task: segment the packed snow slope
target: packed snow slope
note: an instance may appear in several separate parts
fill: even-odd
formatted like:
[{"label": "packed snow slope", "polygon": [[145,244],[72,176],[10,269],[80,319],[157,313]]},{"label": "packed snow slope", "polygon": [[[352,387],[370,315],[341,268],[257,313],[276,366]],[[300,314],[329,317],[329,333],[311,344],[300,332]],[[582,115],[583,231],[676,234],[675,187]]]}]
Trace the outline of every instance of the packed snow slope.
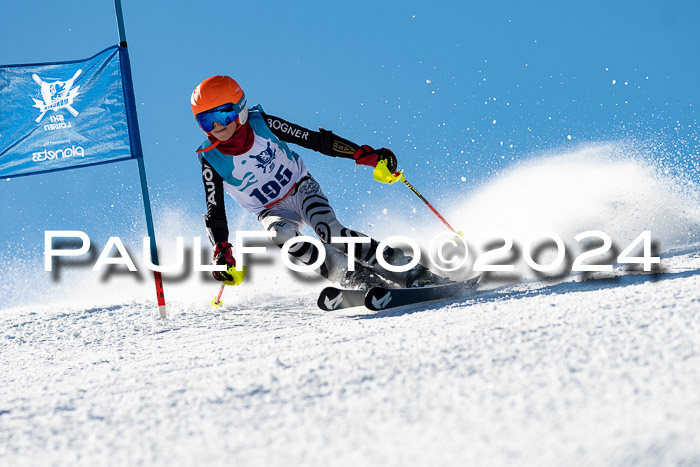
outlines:
[{"label": "packed snow slope", "polygon": [[[276,260],[261,263],[244,286],[226,290],[222,309],[209,306],[217,284],[187,280],[168,283],[169,318],[157,319],[149,281],[134,285],[126,276],[94,284],[70,269],[63,277],[64,295],[49,285],[35,302],[0,312],[0,463],[4,465],[490,465],[700,465],[700,252],[697,198],[682,185],[638,161],[602,158],[606,150],[590,149],[569,156],[558,155],[516,168],[470,194],[447,214],[471,237],[480,230],[506,232],[517,241],[532,230],[551,229],[573,247],[573,235],[589,229],[603,230],[623,247],[644,230],[651,230],[662,262],[653,272],[616,265],[614,272],[537,278],[518,263],[516,279],[487,282],[476,294],[455,300],[372,315],[362,308],[324,314],[314,306],[321,282],[300,282],[278,268]],[[428,239],[431,233],[391,218],[394,232],[377,232],[377,236],[400,233]],[[23,293],[19,283],[10,291],[5,283],[4,295]]]},{"label": "packed snow slope", "polygon": [[289,296],[239,300],[220,311],[206,305],[170,304],[170,318],[159,321],[151,304],[128,300],[94,307],[53,307],[9,311],[0,315],[2,367],[0,374],[0,460],[6,465],[366,465],[694,465],[700,462],[700,254],[697,250],[665,259],[666,274],[629,275],[616,279],[515,286],[448,303],[374,316],[355,311],[348,316],[319,312],[311,295],[291,291]]}]

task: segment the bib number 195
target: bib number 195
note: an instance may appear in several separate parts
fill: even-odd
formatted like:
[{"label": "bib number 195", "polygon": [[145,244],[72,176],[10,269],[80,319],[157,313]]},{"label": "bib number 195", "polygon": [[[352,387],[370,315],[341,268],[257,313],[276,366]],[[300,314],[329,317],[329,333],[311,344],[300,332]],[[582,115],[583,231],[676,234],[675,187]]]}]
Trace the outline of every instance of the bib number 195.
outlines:
[{"label": "bib number 195", "polygon": [[293,174],[291,170],[280,163],[279,168],[274,176],[275,180],[271,180],[267,182],[259,188],[255,188],[250,194],[249,196],[254,197],[263,205],[267,205],[281,193],[282,188],[286,186],[290,181]]}]

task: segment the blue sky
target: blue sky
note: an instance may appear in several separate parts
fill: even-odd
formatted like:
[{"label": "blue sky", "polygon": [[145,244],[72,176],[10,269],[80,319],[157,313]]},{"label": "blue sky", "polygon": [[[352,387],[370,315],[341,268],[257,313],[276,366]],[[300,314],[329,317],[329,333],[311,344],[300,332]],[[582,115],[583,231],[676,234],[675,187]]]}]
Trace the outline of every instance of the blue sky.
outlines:
[{"label": "blue sky", "polygon": [[[686,178],[699,182],[697,119],[700,35],[697,27],[700,5],[692,1],[549,2],[223,2],[203,8],[202,2],[124,1],[123,5],[146,165],[156,218],[165,209],[178,209],[187,231],[199,228],[205,200],[194,150],[204,138],[191,116],[188,96],[199,81],[213,74],[230,74],[242,84],[251,104],[260,103],[267,112],[312,128],[323,126],[358,143],[392,148],[410,180],[440,208],[498,174],[500,170],[548,150],[562,150],[593,141],[626,141],[655,150],[659,161]],[[145,232],[135,162],[125,162],[93,168],[0,181],[0,231],[3,257],[41,255],[45,229],[82,229],[94,238]],[[14,2],[5,6],[0,21],[0,64],[47,62],[85,58],[118,41],[112,0],[51,2]],[[365,212],[388,207],[404,213],[417,203],[403,186],[378,186],[364,167],[355,171],[349,162],[299,150],[344,220],[354,222]],[[183,232],[165,231],[156,223],[158,238],[172,239]],[[229,218],[238,218],[239,209],[229,201]]]}]

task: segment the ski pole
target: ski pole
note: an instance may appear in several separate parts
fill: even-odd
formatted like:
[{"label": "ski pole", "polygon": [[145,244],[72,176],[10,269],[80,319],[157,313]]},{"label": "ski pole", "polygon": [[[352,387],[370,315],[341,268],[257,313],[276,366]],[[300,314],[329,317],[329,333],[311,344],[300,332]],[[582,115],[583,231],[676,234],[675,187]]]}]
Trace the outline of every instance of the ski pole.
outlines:
[{"label": "ski pole", "polygon": [[400,179],[416,196],[420,198],[433,213],[454,233],[458,233],[444,218],[420,192],[411,184],[407,181],[405,177],[402,172]]},{"label": "ski pole", "polygon": [[[221,306],[223,304],[221,300],[221,297],[223,293],[225,286],[226,285],[222,283],[219,291],[216,297],[213,298],[211,302],[212,306],[217,307]],[[210,241],[213,247],[215,243],[212,235],[208,231],[208,236]],[[202,215],[205,225],[206,226],[207,219],[207,215]]]},{"label": "ski pole", "polygon": [[459,235],[464,235],[460,232],[456,231],[432,205],[414,186],[407,181],[404,175],[403,170],[394,172],[395,173],[390,172],[385,161],[379,161],[375,167],[373,175],[376,180],[382,183],[386,183],[390,184],[400,180],[417,196],[421,199],[436,216],[453,232]]},{"label": "ski pole", "polygon": [[219,292],[217,296],[213,298],[211,303],[213,307],[218,307],[222,305],[221,297],[223,293],[226,284],[222,284],[220,288]]}]

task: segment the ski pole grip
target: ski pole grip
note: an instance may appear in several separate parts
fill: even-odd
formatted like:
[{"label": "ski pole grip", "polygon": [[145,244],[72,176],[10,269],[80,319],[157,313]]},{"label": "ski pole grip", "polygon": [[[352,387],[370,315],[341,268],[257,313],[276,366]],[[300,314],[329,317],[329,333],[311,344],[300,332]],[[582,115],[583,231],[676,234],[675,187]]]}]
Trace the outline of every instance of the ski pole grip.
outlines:
[{"label": "ski pole grip", "polygon": [[403,170],[393,173],[389,171],[387,166],[386,161],[379,161],[374,169],[373,174],[373,178],[377,181],[381,183],[388,184],[392,184],[401,179],[403,172]]}]

